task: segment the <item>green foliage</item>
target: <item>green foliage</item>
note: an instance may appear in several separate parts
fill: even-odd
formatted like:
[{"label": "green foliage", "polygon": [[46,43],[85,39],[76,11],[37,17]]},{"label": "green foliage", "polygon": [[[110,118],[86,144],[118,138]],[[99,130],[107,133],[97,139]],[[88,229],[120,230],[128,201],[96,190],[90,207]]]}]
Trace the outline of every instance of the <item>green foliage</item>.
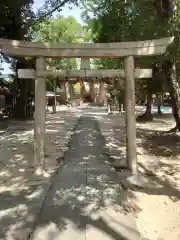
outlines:
[{"label": "green foliage", "polygon": [[46,42],[54,44],[61,43],[77,43],[81,41],[82,36],[82,32],[81,25],[77,22],[75,18],[71,16],[67,17],[59,16],[56,18],[52,19],[47,22],[43,23],[40,23],[39,27],[39,31],[35,32],[34,35],[35,40]]},{"label": "green foliage", "polygon": [[[43,23],[45,22],[40,23],[38,27],[38,31],[34,32],[34,38],[36,41],[40,41],[49,43],[53,44],[64,43],[78,43],[82,42],[83,38],[83,31],[82,26],[78,23],[74,17],[71,16],[67,17],[59,16],[56,18],[52,19],[47,22]],[[77,68],[77,63],[76,59],[68,59],[62,58],[64,59],[49,59],[48,63],[50,67],[57,67],[62,68],[73,69]]]},{"label": "green foliage", "polygon": [[39,9],[37,15],[37,19],[35,20],[40,21],[45,21],[47,19],[51,18],[54,12],[61,12],[62,9],[65,5],[70,4],[76,5],[78,4],[78,0],[45,0],[44,3],[44,5]]},{"label": "green foliage", "polygon": [[29,26],[34,16],[32,9],[33,0],[18,0],[14,1],[10,0],[1,0],[0,3],[0,37],[3,38],[16,39],[21,40],[26,38],[29,37],[28,34]]},{"label": "green foliage", "polygon": [[61,11],[63,7],[67,4],[78,4],[78,0],[45,0],[44,3],[43,7],[38,10],[36,15],[33,11],[32,6],[35,0],[15,0],[17,1],[9,0],[1,0],[0,3],[0,37],[4,38],[15,39],[21,40],[24,39],[30,38],[33,31],[38,25],[35,23],[40,22],[44,22],[45,24],[45,21],[51,19],[52,15],[55,11]]},{"label": "green foliage", "polygon": [[[83,17],[87,24],[91,28],[93,40],[96,42],[111,42],[134,41],[140,41],[165,37],[172,35],[170,26],[171,26],[173,21],[176,34],[179,30],[178,19],[180,19],[179,14],[178,16],[179,11],[176,11],[175,15],[168,19],[160,22],[156,16],[156,12],[154,10],[153,1],[129,0],[125,1],[121,0],[120,1],[104,0],[97,1],[95,0],[85,0],[84,5],[85,11],[84,9]],[[150,91],[154,93],[160,92],[164,89],[166,84],[163,82],[159,74],[154,81],[145,80],[139,81],[139,88],[145,92]],[[152,68],[153,63],[161,59],[161,55],[160,57],[143,57],[135,58],[135,68]],[[101,60],[96,60],[95,63],[99,68],[122,68],[123,64],[121,60],[116,60],[105,59]],[[177,40],[176,45],[179,44],[179,40]],[[175,55],[174,50],[170,49]]]}]

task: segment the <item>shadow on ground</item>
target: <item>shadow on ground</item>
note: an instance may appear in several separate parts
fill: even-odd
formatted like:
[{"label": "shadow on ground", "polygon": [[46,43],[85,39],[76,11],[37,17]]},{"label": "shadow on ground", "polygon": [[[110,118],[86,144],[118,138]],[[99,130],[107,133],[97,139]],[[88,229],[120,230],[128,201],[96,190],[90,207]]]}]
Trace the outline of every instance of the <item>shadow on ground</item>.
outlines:
[{"label": "shadow on ground", "polygon": [[143,139],[142,140],[142,147],[144,148],[151,153],[152,153],[157,156],[162,156],[166,157],[179,156],[180,154],[180,136],[176,134],[168,133],[164,131],[153,130],[137,128],[137,138]]},{"label": "shadow on ground", "polygon": [[[164,130],[158,130],[164,127],[164,129],[168,126],[172,125],[172,117],[166,117],[163,124],[161,120],[157,119],[153,122],[147,125],[139,124],[137,126],[137,146],[138,160],[139,170],[147,175],[151,179],[149,187],[147,186],[143,188],[137,188],[137,191],[145,192],[146,194],[153,195],[165,195],[171,197],[175,199],[180,199],[180,185],[179,187],[180,179],[180,162],[179,158],[180,152],[180,136],[177,134],[169,134]],[[125,146],[124,129],[125,127],[124,122],[124,118],[119,115],[117,116],[111,116],[109,121],[113,127],[114,131],[114,136],[115,140],[110,140],[117,143],[114,147],[119,155],[119,159],[125,159],[125,152],[117,151],[121,147]]]},{"label": "shadow on ground", "polygon": [[104,153],[104,141],[99,129],[97,121],[92,117],[82,116],[79,122],[79,125],[74,136],[69,150],[65,156],[64,165],[57,176],[51,190],[48,195],[38,219],[35,230],[31,239],[35,240],[70,239],[77,238],[78,240],[91,238],[107,240],[113,239],[120,240],[133,240],[140,239],[138,231],[136,230],[135,223],[131,215],[126,212],[124,206],[126,203],[126,195],[121,187],[117,173],[109,165],[108,157]]},{"label": "shadow on ground", "polygon": [[7,130],[1,134],[0,139],[1,154],[0,155],[0,234],[0,239],[25,240],[32,230],[34,223],[53,180],[53,177],[58,168],[64,154],[68,147],[67,145],[70,139],[74,127],[77,123],[78,117],[69,113],[58,113],[53,115],[49,114],[46,121],[46,133],[45,140],[46,148],[45,152],[46,156],[46,167],[50,174],[48,178],[38,177],[33,174],[32,167],[34,155],[33,148],[33,121],[11,121]]}]

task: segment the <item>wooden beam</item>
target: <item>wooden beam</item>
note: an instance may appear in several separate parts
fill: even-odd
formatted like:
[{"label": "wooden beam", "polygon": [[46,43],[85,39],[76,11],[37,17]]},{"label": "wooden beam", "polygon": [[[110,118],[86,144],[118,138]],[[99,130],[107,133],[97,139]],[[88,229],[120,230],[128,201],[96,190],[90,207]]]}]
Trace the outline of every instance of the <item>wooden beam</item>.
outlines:
[{"label": "wooden beam", "polygon": [[87,58],[105,57],[117,58],[130,55],[137,56],[157,55],[162,54],[166,51],[167,46],[173,42],[174,38],[172,37],[166,37],[168,38],[157,39],[145,41],[130,42],[114,43],[95,43],[73,44],[64,44],[52,45],[45,43],[28,42],[22,41],[12,40],[0,39],[0,45],[2,50],[6,55],[13,56],[39,56],[59,58],[65,57],[74,58],[83,57]]},{"label": "wooden beam", "polygon": [[[98,70],[76,70],[72,71],[60,70],[56,70],[50,71],[50,70],[39,72],[40,76],[44,76],[47,77],[51,76],[63,78],[67,77],[70,78],[74,79],[79,77],[81,78],[85,78],[85,76],[88,78],[102,78],[113,77],[120,77],[124,78],[125,74],[123,69],[100,69]],[[24,78],[22,79],[29,78],[34,78],[36,77],[36,73],[35,70],[25,69],[18,69],[18,74],[19,78]],[[152,76],[152,70],[150,69],[135,69],[135,78],[151,78]]]}]

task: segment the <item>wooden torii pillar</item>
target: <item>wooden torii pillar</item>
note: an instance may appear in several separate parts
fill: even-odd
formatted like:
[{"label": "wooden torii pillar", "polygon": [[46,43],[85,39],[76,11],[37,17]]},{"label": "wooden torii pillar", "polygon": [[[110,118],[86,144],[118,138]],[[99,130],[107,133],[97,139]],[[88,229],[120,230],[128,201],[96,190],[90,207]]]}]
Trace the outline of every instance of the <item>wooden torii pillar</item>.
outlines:
[{"label": "wooden torii pillar", "polygon": [[[97,95],[95,87],[95,82],[97,85],[97,81],[96,81],[92,78],[89,84],[89,93],[91,97],[93,103],[94,103],[96,96]],[[84,74],[86,75],[86,71],[89,70],[90,70],[90,59],[88,58],[81,58],[81,66],[80,70],[84,70]]]},{"label": "wooden torii pillar", "polygon": [[89,94],[91,97],[92,103],[95,103],[96,99],[96,95],[97,95],[96,91],[95,84],[97,84],[97,79],[95,80],[96,79],[91,79],[91,82],[89,84]]},{"label": "wooden torii pillar", "polygon": [[[81,61],[80,70],[84,70],[84,78],[87,78],[86,77],[86,71],[89,70],[90,70],[90,59],[88,58],[81,58]],[[80,103],[81,105],[85,94],[85,86],[83,86],[85,85],[81,86],[80,93]],[[87,79],[85,79],[83,79],[85,80]]]},{"label": "wooden torii pillar", "polygon": [[106,102],[106,92],[105,85],[104,81],[100,81],[99,86],[99,94],[98,92],[99,98],[99,102],[101,106],[104,106]]},{"label": "wooden torii pillar", "polygon": [[45,68],[45,61],[44,57],[36,57],[36,70],[32,69],[18,69],[18,76],[19,78],[28,79],[34,79],[35,81],[35,103],[34,124],[34,160],[32,163],[32,167],[34,168],[36,176],[37,175],[42,175],[42,174],[46,176],[48,174],[43,170],[45,169],[44,152],[45,127],[46,109],[46,82],[44,74]]},{"label": "wooden torii pillar", "polygon": [[46,107],[46,83],[45,78],[43,73],[45,69],[45,64],[44,57],[37,57],[36,60],[36,70],[35,91],[35,105],[34,126],[34,139],[35,137],[34,144],[34,167],[36,171],[37,176],[38,175],[42,174],[45,167],[44,164],[45,164],[44,157],[44,148],[45,128]]},{"label": "wooden torii pillar", "polygon": [[127,56],[129,57],[125,57],[124,62],[125,82],[125,116],[126,136],[126,159],[128,167],[133,174],[137,174],[137,157],[136,136],[136,126],[135,105],[135,78],[134,57],[132,56]]}]

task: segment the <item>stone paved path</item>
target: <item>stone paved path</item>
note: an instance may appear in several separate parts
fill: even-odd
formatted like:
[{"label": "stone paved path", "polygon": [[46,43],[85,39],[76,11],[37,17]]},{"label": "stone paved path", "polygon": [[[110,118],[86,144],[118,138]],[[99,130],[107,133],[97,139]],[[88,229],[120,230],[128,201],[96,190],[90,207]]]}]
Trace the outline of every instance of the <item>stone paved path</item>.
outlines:
[{"label": "stone paved path", "polygon": [[63,167],[59,171],[38,217],[35,228],[31,236],[31,240],[69,240],[73,239],[82,240],[89,240],[93,239],[104,240],[139,240],[140,237],[135,224],[135,221],[132,216],[124,212],[122,205],[126,200],[125,194],[120,186],[117,173],[109,166],[108,156],[104,154],[104,140],[101,134],[97,121],[92,116],[81,116],[79,124],[73,137],[70,147],[65,156]]}]

